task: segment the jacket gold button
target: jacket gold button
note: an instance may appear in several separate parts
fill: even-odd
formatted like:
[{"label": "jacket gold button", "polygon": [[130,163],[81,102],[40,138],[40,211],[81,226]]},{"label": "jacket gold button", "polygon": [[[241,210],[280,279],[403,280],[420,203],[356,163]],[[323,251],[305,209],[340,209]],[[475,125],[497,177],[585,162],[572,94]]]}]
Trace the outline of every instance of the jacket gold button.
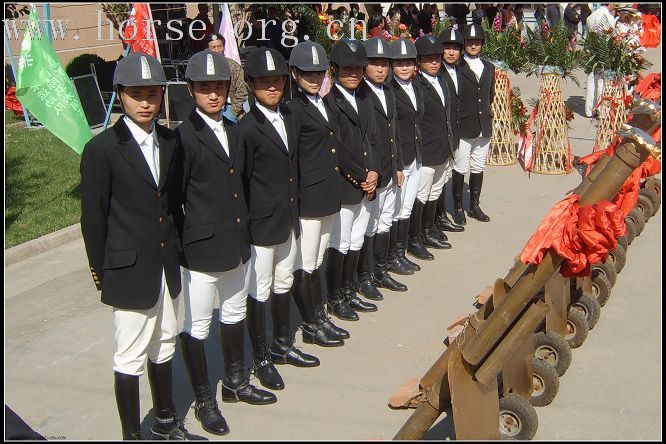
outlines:
[{"label": "jacket gold button", "polygon": [[241,221],[240,217],[239,219],[238,217],[236,220],[237,223],[240,223]]},{"label": "jacket gold button", "polygon": [[166,244],[164,243],[166,242],[161,242],[160,245],[163,249],[164,248]]},{"label": "jacket gold button", "polygon": [[364,152],[364,156],[367,156],[367,152]]},{"label": "jacket gold button", "polygon": [[162,193],[158,191],[157,194],[157,198],[160,198],[162,194],[160,194]]},{"label": "jacket gold button", "polygon": [[234,193],[234,198],[238,199],[236,198],[238,198],[238,194],[236,193]]},{"label": "jacket gold button", "polygon": [[332,135],[335,133],[331,132],[328,134],[332,136]]},{"label": "jacket gold button", "polygon": [[339,171],[339,168],[337,166],[333,169],[335,169],[335,171]]},{"label": "jacket gold button", "polygon": [[164,218],[163,217],[159,217],[159,222],[162,223],[164,222]]},{"label": "jacket gold button", "polygon": [[293,182],[293,178],[290,177],[289,180],[291,182]]},{"label": "jacket gold button", "polygon": [[291,204],[292,203],[294,202],[294,198],[292,196],[290,199]]},{"label": "jacket gold button", "polygon": [[481,101],[481,99],[478,99],[479,104]]},{"label": "jacket gold button", "polygon": [[369,169],[366,168],[365,171],[368,172],[369,172]]},{"label": "jacket gold button", "polygon": [[234,174],[234,170],[232,167],[229,172],[231,173],[229,174]]},{"label": "jacket gold button", "polygon": [[483,112],[479,111],[479,115],[483,114],[481,113]]},{"label": "jacket gold button", "polygon": [[392,139],[390,139],[390,142],[392,143],[395,141]]},{"label": "jacket gold button", "polygon": [[332,149],[331,150],[332,153],[336,153],[336,151],[334,148]]}]

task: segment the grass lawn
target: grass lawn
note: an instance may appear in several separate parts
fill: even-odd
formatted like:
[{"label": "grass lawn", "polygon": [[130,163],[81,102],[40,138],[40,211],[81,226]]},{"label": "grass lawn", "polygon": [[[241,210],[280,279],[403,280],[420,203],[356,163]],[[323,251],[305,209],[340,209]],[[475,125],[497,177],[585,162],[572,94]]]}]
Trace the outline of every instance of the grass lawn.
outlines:
[{"label": "grass lawn", "polygon": [[80,222],[80,175],[79,170],[80,156],[46,129],[5,128],[5,249],[16,245]]},{"label": "grass lawn", "polygon": [[23,121],[23,118],[15,115],[14,112],[5,110],[5,124],[9,124],[21,121]]}]

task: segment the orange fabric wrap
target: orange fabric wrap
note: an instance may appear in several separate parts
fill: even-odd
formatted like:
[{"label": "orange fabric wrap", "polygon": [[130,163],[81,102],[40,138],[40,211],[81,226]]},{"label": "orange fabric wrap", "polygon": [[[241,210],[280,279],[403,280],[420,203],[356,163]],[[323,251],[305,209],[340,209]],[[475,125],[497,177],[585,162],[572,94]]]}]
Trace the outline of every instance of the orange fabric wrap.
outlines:
[{"label": "orange fabric wrap", "polygon": [[617,238],[623,235],[626,229],[624,222],[624,214],[618,210],[616,205],[608,201],[602,201],[597,204],[581,207],[578,202],[580,197],[574,194],[557,203],[541,223],[522,251],[520,258],[523,263],[539,264],[548,249],[552,248],[556,253],[564,259],[560,268],[560,273],[565,277],[589,276],[591,265],[604,261],[617,244]]}]

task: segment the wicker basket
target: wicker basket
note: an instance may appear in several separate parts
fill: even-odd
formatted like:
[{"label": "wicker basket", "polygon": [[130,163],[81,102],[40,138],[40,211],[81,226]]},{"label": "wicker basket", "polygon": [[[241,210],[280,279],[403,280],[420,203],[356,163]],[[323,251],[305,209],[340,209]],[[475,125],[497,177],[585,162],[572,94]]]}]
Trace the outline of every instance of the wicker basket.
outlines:
[{"label": "wicker basket", "polygon": [[517,161],[517,144],[515,135],[512,128],[512,122],[509,78],[505,69],[496,68],[495,73],[495,93],[493,102],[491,108],[493,115],[493,125],[492,136],[487,161],[487,165],[503,166],[515,164]]},{"label": "wicker basket", "polygon": [[570,148],[568,138],[568,128],[566,120],[565,106],[562,98],[560,74],[541,73],[540,78],[540,95],[538,111],[536,118],[536,125],[537,129],[534,141],[534,157],[532,169],[533,173],[554,175],[561,174],[568,174],[571,170]]},{"label": "wicker basket", "polygon": [[626,120],[627,116],[627,112],[624,101],[625,92],[623,83],[618,79],[614,72],[607,72],[604,74],[603,91],[598,107],[599,118],[594,151],[605,150],[611,142],[614,135],[617,130]]}]

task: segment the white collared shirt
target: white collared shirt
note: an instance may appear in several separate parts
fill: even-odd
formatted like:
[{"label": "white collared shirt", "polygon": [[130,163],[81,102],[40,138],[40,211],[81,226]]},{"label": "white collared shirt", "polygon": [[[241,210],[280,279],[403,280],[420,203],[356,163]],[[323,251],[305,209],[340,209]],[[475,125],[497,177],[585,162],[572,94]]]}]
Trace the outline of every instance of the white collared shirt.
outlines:
[{"label": "white collared shirt", "polygon": [[229,146],[227,134],[222,120],[216,121],[206,115],[197,108],[196,107],[196,112],[201,116],[204,121],[213,131],[225,152],[229,157]]},{"label": "white collared shirt", "polygon": [[455,87],[456,93],[458,93],[458,88],[457,75],[456,71],[455,66],[444,63],[444,65],[448,74],[451,78],[453,82]]},{"label": "white collared shirt", "polygon": [[138,144],[156,183],[159,184],[159,147],[155,136],[155,124],[153,123],[149,133],[146,132],[128,117],[124,115],[124,120],[133,137]]},{"label": "white collared shirt", "polygon": [[386,100],[385,93],[383,89],[383,85],[381,85],[377,86],[367,79],[365,79],[365,82],[371,87],[372,91],[376,94],[380,101],[382,105],[386,115],[388,115]]},{"label": "white collared shirt", "polygon": [[343,86],[338,83],[336,83],[336,87],[341,91],[346,99],[352,106],[356,111],[358,114],[358,110],[355,97],[355,90],[354,93],[349,93]]},{"label": "white collared shirt", "polygon": [[413,105],[414,109],[418,111],[418,108],[416,100],[414,88],[411,81],[405,81],[396,76],[394,77],[398,83],[408,96],[410,99]]},{"label": "white collared shirt", "polygon": [[328,121],[329,121],[327,113],[324,105],[323,100],[318,94],[314,95],[311,95],[299,88],[299,89],[308,99],[319,111],[328,123]]},{"label": "white collared shirt", "polygon": [[289,150],[287,135],[286,128],[284,122],[284,118],[279,111],[279,106],[276,111],[271,110],[262,105],[256,100],[256,104],[258,108],[266,117],[272,124],[283,141],[288,152]]},{"label": "white collared shirt", "polygon": [[478,81],[480,79],[484,69],[483,61],[478,57],[471,58],[466,55],[465,54],[464,58],[467,63],[476,76]]},{"label": "white collared shirt", "polygon": [[440,83],[438,77],[434,76],[432,76],[424,72],[423,73],[424,77],[428,80],[435,89],[438,94],[440,97],[441,101],[444,106],[446,105],[443,91]]}]

